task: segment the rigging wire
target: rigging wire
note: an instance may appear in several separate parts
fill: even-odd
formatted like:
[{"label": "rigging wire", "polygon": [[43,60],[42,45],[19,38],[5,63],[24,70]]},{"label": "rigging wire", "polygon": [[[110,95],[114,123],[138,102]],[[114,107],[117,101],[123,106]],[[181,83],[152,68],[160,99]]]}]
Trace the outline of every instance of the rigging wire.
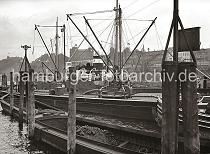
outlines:
[{"label": "rigging wire", "polygon": [[114,19],[110,19],[106,18],[107,19],[99,18],[88,18],[86,19],[90,21],[93,20],[104,20],[102,21],[107,20],[112,20]]},{"label": "rigging wire", "polygon": [[86,36],[88,40],[88,26],[86,22],[85,21],[86,31]]},{"label": "rigging wire", "polygon": [[147,27],[145,28],[135,35],[130,39],[127,41],[129,41],[140,35],[142,33],[147,29]]},{"label": "rigging wire", "polygon": [[[99,37],[111,26],[114,21],[112,21],[100,34],[97,36]],[[96,40],[96,39],[91,43],[93,44]],[[96,31],[96,33],[97,33],[97,32]]]},{"label": "rigging wire", "polygon": [[[69,63],[74,56],[75,56],[76,52],[76,51],[72,54],[74,55],[70,55],[69,61]],[[84,37],[83,39],[77,48],[77,51],[79,49],[82,44],[85,40]]]},{"label": "rigging wire", "polygon": [[[105,30],[103,29],[96,31],[95,33],[99,33],[99,32],[102,32],[103,33],[112,24],[112,21],[109,25]],[[83,38],[78,32],[77,34],[71,36],[73,39],[75,37]],[[93,35],[86,35],[86,37],[89,37]],[[94,27],[93,25],[92,27]],[[79,39],[77,39],[78,41]],[[68,24],[69,24],[69,21]],[[104,22],[103,23],[104,23]],[[70,26],[70,25],[69,25]],[[87,31],[87,30],[86,31]],[[87,32],[86,32],[87,33]]]},{"label": "rigging wire", "polygon": [[140,52],[139,54],[137,54],[138,59],[136,65],[134,69],[134,73],[136,71],[140,62],[141,58]]},{"label": "rigging wire", "polygon": [[[68,26],[69,31],[68,29],[69,33],[69,40],[71,48],[73,47],[73,44],[71,31],[71,27],[69,23],[70,22],[67,22]],[[67,40],[68,40],[68,39],[67,38]]]},{"label": "rigging wire", "polygon": [[[108,42],[112,32],[113,32],[114,24],[113,24],[107,38],[106,42],[107,42]],[[107,43],[105,44],[104,49],[106,48]]]},{"label": "rigging wire", "polygon": [[129,18],[134,15],[146,9],[156,3],[160,1],[161,0],[156,0],[150,3],[144,7],[138,10],[127,17],[128,18]]},{"label": "rigging wire", "polygon": [[[143,8],[139,10],[128,16],[128,18],[138,13],[141,11],[142,11],[147,8],[156,3],[161,0],[157,0],[149,4]],[[157,39],[158,46],[160,42],[160,44],[162,49],[163,49],[162,41],[161,41],[159,33],[157,29],[157,27],[155,23],[155,28],[156,34],[158,41]],[[206,70],[206,74],[197,68],[196,69],[197,71],[204,75],[209,79],[210,79],[210,77],[207,71]],[[130,4],[126,7],[123,8],[125,9],[131,5],[137,2],[139,0],[136,0]],[[169,55],[174,56],[169,52],[168,51]],[[146,21],[151,21],[149,20],[143,20]],[[144,42],[146,37],[145,37],[143,41]],[[141,20],[136,20],[139,21],[143,21]],[[127,22],[126,24],[128,25]],[[130,33],[132,34],[131,31]],[[203,68],[202,65],[201,67]],[[124,20],[126,20],[125,18]],[[130,19],[126,19],[128,20]],[[131,18],[130,20],[132,20]],[[204,68],[203,70],[205,70]],[[128,27],[129,29],[129,26]]]},{"label": "rigging wire", "polygon": [[147,51],[145,49],[145,45],[144,47],[145,43],[146,36],[145,36],[142,41],[141,50],[143,52]]},{"label": "rigging wire", "polygon": [[[141,22],[145,22],[146,21],[151,22],[152,20],[147,19],[149,20],[145,19],[121,19],[124,20],[137,21]],[[100,20],[104,20],[102,21],[107,20],[112,20],[114,19],[110,19],[96,18],[87,18],[87,20],[91,21],[91,20],[95,21]]]},{"label": "rigging wire", "polygon": [[207,72],[208,75],[207,75],[197,68],[196,69],[197,71],[201,73],[201,74],[205,76],[209,79],[210,79],[210,78],[209,74]]},{"label": "rigging wire", "polygon": [[[135,45],[136,43],[133,36],[133,35],[127,22],[126,20],[125,22],[126,26],[125,27],[127,26],[129,32],[131,36],[134,43]],[[124,14],[123,17],[124,19]],[[123,23],[124,23],[124,22],[123,21]]]},{"label": "rigging wire", "polygon": [[35,34],[35,28],[33,34],[33,39],[32,50],[32,54],[34,61],[35,59],[35,53],[34,55],[35,49],[35,38],[36,40],[35,36],[36,32]]},{"label": "rigging wire", "polygon": [[[33,44],[32,49],[33,47],[32,52],[33,57],[35,60],[35,53],[34,55],[35,49],[36,48],[44,48],[45,49],[45,47],[43,43],[39,44],[40,45],[35,45],[36,43],[36,41],[33,41]],[[46,46],[50,49],[51,47],[51,42],[50,45]],[[45,51],[44,49],[45,54],[48,54],[46,50]],[[36,34],[36,33],[35,32],[35,34]]]},{"label": "rigging wire", "polygon": [[163,49],[163,45],[161,40],[160,37],[157,27],[156,23],[154,24],[156,33],[160,44],[161,45],[161,49]]},{"label": "rigging wire", "polygon": [[[99,35],[99,36],[103,34],[109,27],[110,26],[111,26],[114,21],[111,21],[108,25],[108,26],[104,28],[106,29],[99,30],[94,33],[97,33],[101,32]],[[89,36],[90,36],[90,35],[89,34]]]},{"label": "rigging wire", "polygon": [[[100,24],[104,24],[104,21],[101,21],[92,26],[92,28],[99,26]],[[113,15],[112,15],[107,18],[113,18]],[[111,19],[109,20],[113,20],[115,19]]]},{"label": "rigging wire", "polygon": [[[42,42],[40,46],[41,47],[45,49],[45,48],[46,48]],[[47,54],[49,53],[45,50],[45,54]],[[48,50],[50,45],[51,46],[51,44],[47,46]]]},{"label": "rigging wire", "polygon": [[73,16],[84,15],[91,14],[95,14],[104,13],[116,11],[114,9],[112,10],[106,10],[100,11],[90,12],[76,13],[68,14],[66,15]]},{"label": "rigging wire", "polygon": [[52,49],[50,49],[52,53],[54,52],[53,49],[53,45],[54,41],[53,43],[54,39],[51,38],[50,40],[51,48]]},{"label": "rigging wire", "polygon": [[[69,40],[70,38],[70,43],[72,49],[73,45],[71,30],[70,25],[68,20],[67,24],[68,22],[69,31],[70,35]],[[90,13],[85,13],[88,14],[102,13],[108,12],[112,12],[116,10],[106,10],[104,11],[98,11]],[[93,27],[99,26],[101,24],[105,22],[103,21],[101,21],[92,26]],[[83,15],[83,13],[80,14],[76,13],[71,15]],[[110,16],[108,16],[108,18],[112,18],[114,16],[112,15]],[[79,34],[78,32],[77,34]]]},{"label": "rigging wire", "polygon": [[126,42],[124,38],[122,46],[123,50],[128,46],[125,45],[128,45],[127,40]]},{"label": "rigging wire", "polygon": [[[100,21],[94,25],[92,25],[92,28],[94,28],[102,24],[104,24],[104,21]],[[108,16],[106,17],[108,18],[111,20],[115,20],[114,19],[110,19],[111,18],[113,18],[113,15]],[[80,33],[76,33],[75,35],[80,35]],[[70,28],[69,22],[68,20],[68,25]],[[96,31],[96,33],[97,33],[97,32]]]},{"label": "rigging wire", "polygon": [[[158,51],[160,48],[159,42],[157,34],[157,32],[154,34],[156,34],[155,37],[156,35],[157,46]],[[156,29],[155,28],[155,30],[156,30]]]},{"label": "rigging wire", "polygon": [[125,20],[136,21],[143,22],[147,21],[150,22],[154,20],[152,20],[140,19],[122,19]]},{"label": "rigging wire", "polygon": [[208,75],[206,76],[209,76],[209,74],[204,68],[202,65],[200,65],[201,69],[205,71],[206,72],[202,72]]},{"label": "rigging wire", "polygon": [[81,38],[83,36],[75,35],[70,36],[73,38]]},{"label": "rigging wire", "polygon": [[114,29],[112,34],[111,41],[111,47],[114,47],[114,39],[115,31]]},{"label": "rigging wire", "polygon": [[34,50],[35,38],[35,30],[34,28],[33,38],[33,42],[32,51],[32,55],[34,55]]},{"label": "rigging wire", "polygon": [[[122,32],[124,36],[125,39],[126,39],[127,45],[129,43],[128,40],[128,36],[124,22],[122,22],[123,24],[121,25],[125,28],[122,28]],[[125,41],[125,40],[124,40],[124,41]]]},{"label": "rigging wire", "polygon": [[89,49],[85,49],[80,55],[79,57],[80,57]]},{"label": "rigging wire", "polygon": [[124,10],[129,8],[131,6],[135,4],[138,0],[135,0],[126,6],[121,9],[125,9]]},{"label": "rigging wire", "polygon": [[60,48],[61,53],[60,51],[61,54],[63,50],[64,41],[63,43],[64,37],[62,32],[61,37],[61,38],[59,42]]},{"label": "rigging wire", "polygon": [[124,38],[123,40],[123,44],[128,44],[128,39],[124,31],[125,30],[122,30],[122,34]]}]

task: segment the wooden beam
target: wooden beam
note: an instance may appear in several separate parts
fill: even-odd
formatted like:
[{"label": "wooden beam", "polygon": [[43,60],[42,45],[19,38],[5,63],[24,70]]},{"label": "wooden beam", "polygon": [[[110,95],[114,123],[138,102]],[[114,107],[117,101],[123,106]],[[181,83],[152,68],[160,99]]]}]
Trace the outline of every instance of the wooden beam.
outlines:
[{"label": "wooden beam", "polygon": [[165,61],[162,67],[162,123],[161,142],[161,154],[175,154],[177,153],[178,145],[178,106],[177,93],[178,89],[177,84],[177,63],[173,61]]},{"label": "wooden beam", "polygon": [[13,72],[10,72],[10,113],[12,116],[12,112],[14,107],[14,94],[13,90],[14,86],[13,77]]},{"label": "wooden beam", "polygon": [[76,152],[76,85],[71,82],[75,79],[76,73],[76,72],[75,68],[71,68],[70,66],[69,71],[69,97],[68,110],[68,114],[67,131],[68,138],[67,143],[67,153],[70,154],[75,154]]},{"label": "wooden beam", "polygon": [[[199,133],[198,118],[198,114],[197,95],[197,88],[196,65],[194,62],[183,62],[179,64],[180,74],[181,72],[185,76],[185,80],[184,77],[182,82],[181,80],[181,89],[183,117],[184,118],[183,123],[184,146],[184,148],[185,154],[199,154],[200,152],[200,142]],[[195,76],[190,75],[190,74],[194,74]]]},{"label": "wooden beam", "polygon": [[33,69],[30,69],[29,72],[29,84],[28,82],[29,86],[29,91],[28,96],[29,94],[28,107],[28,136],[29,138],[33,138],[34,134],[35,118],[35,105],[34,90],[33,75],[33,71],[34,73]]},{"label": "wooden beam", "polygon": [[23,113],[24,99],[24,84],[22,79],[23,77],[23,71],[18,72],[20,73],[19,89],[20,96],[19,105],[19,126],[22,130],[23,124]]}]

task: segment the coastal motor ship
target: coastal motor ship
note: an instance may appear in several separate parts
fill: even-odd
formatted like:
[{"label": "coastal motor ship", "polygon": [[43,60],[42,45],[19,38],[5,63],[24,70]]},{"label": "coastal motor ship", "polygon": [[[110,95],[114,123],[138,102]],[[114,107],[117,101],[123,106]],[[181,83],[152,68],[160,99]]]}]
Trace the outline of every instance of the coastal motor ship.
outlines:
[{"label": "coastal motor ship", "polygon": [[[64,76],[67,76],[68,68],[69,67],[75,67],[77,71],[77,77],[78,81],[77,86],[77,94],[96,94],[100,97],[126,98],[130,98],[132,94],[132,85],[131,81],[118,80],[119,78],[123,78],[122,72],[127,69],[127,65],[133,55],[133,54],[137,52],[138,47],[145,37],[150,29],[155,23],[156,18],[153,20],[143,20],[151,24],[146,24],[147,27],[135,36],[139,36],[142,32],[143,34],[138,41],[138,43],[134,44],[134,48],[131,52],[129,47],[125,47],[131,43],[123,44],[123,24],[126,20],[122,18],[122,10],[117,0],[116,5],[113,10],[105,11],[97,11],[93,14],[101,13],[114,12],[116,17],[110,17],[111,23],[109,25],[111,29],[107,37],[107,41],[111,41],[110,46],[107,51],[107,46],[108,42],[105,43],[106,48],[104,47],[91,26],[90,25],[89,20],[84,17],[85,19],[86,26],[90,29],[92,37],[94,37],[100,49],[96,49],[89,39],[82,32],[77,25],[71,18],[73,16],[89,14],[93,13],[73,13],[67,15],[68,20],[72,22],[72,24],[80,33],[84,40],[77,46],[73,48],[77,49],[71,53],[70,58],[68,63],[66,60],[64,51],[64,69],[62,70],[67,70]],[[79,65],[76,60],[85,55],[86,50],[79,55],[79,48],[84,41],[88,44],[90,49],[93,51],[92,62],[88,62],[84,63],[86,59],[81,62]],[[50,90],[50,94],[56,94],[60,95],[66,93],[68,88],[68,82],[58,83],[52,82],[53,86],[49,86],[50,88],[43,88],[46,90]],[[61,27],[63,32],[65,32],[65,26],[59,26],[57,19],[56,26],[56,30],[55,61],[51,58],[55,67],[54,71],[51,69],[55,76],[59,76],[59,71],[58,58],[56,58],[58,53],[58,28]],[[37,30],[49,54],[49,50],[44,42],[39,30],[40,27],[48,27],[46,26],[35,25],[35,30]],[[42,89],[40,85],[38,89],[38,90]],[[57,86],[63,84],[66,86]],[[65,43],[63,48],[65,50]],[[65,36],[63,41],[65,42]],[[135,71],[134,69],[129,71]],[[82,82],[83,79],[86,82]],[[50,68],[46,66],[48,69]]]}]

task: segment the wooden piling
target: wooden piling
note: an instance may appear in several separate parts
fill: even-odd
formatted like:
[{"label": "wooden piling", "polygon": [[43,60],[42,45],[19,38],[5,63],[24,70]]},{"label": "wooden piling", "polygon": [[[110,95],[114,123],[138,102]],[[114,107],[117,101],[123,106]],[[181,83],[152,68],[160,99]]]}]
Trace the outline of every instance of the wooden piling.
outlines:
[{"label": "wooden piling", "polygon": [[33,138],[34,134],[35,118],[35,105],[34,90],[33,75],[33,71],[34,73],[33,69],[29,69],[29,80],[28,85],[29,83],[28,92],[28,97],[29,95],[28,100],[28,136],[29,138]]},{"label": "wooden piling", "polygon": [[161,153],[164,154],[173,154],[177,153],[178,147],[178,120],[178,105],[177,94],[178,90],[177,83],[177,63],[173,61],[165,61],[162,68],[162,117],[162,124],[161,143]]},{"label": "wooden piling", "polygon": [[195,63],[191,62],[183,62],[179,64],[179,68],[180,72],[182,72],[186,79],[182,78],[181,86],[182,104],[183,124],[184,144],[184,148],[185,154],[199,154],[200,152],[200,142],[199,135],[198,116],[197,96],[197,82],[196,71],[196,67]]},{"label": "wooden piling", "polygon": [[19,86],[18,75],[15,79],[16,85],[16,92],[19,92]]},{"label": "wooden piling", "polygon": [[14,106],[14,95],[13,90],[14,86],[13,77],[13,72],[10,72],[10,114],[12,115],[13,110]]},{"label": "wooden piling", "polygon": [[3,87],[7,87],[7,77],[4,73],[2,76],[2,85]]},{"label": "wooden piling", "polygon": [[75,68],[69,68],[69,97],[68,110],[68,114],[67,131],[68,138],[67,143],[67,153],[70,154],[75,154],[76,150],[76,85],[72,84],[72,77],[74,76],[70,75],[74,72],[75,74]]},{"label": "wooden piling", "polygon": [[204,75],[203,85],[203,89],[207,89],[207,77]]},{"label": "wooden piling", "polygon": [[20,73],[19,89],[20,94],[19,109],[19,124],[22,125],[23,123],[23,113],[24,99],[24,83],[22,79],[23,77],[23,71],[18,72]]},{"label": "wooden piling", "polygon": [[[29,82],[27,81],[25,81],[25,101],[26,115],[26,122],[28,125],[28,116],[29,112],[28,114],[29,108],[28,106],[29,102]],[[27,73],[29,72],[24,72]],[[29,76],[28,75],[28,77],[29,77]]]}]

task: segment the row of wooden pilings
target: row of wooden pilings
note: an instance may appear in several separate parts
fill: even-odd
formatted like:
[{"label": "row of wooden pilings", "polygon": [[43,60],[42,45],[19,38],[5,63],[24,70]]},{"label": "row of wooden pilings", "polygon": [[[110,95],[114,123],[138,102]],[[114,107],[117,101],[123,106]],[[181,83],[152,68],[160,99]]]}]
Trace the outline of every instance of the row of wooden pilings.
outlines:
[{"label": "row of wooden pilings", "polygon": [[[29,72],[25,72],[21,71],[19,73],[20,77],[19,78],[19,83],[18,90],[20,94],[19,107],[19,126],[21,130],[23,128],[23,124],[24,118],[23,120],[24,104],[24,96],[25,98],[25,110],[27,114],[26,118],[26,122],[28,126],[28,135],[29,139],[33,139],[34,135],[35,123],[35,106],[34,87],[33,76],[34,70],[29,68]],[[68,111],[67,132],[68,139],[67,140],[67,153],[70,154],[75,154],[76,152],[76,88],[74,84],[72,84],[72,79],[72,78],[69,74],[69,84],[73,85],[69,89],[69,96]],[[13,72],[10,72],[10,114],[13,115],[14,103],[14,79]],[[69,71],[71,75],[75,70],[75,68],[70,68]]]},{"label": "row of wooden pilings", "polygon": [[[19,74],[19,83],[18,90],[20,95],[19,104],[18,109],[19,107],[19,126],[21,130],[23,126],[24,117],[23,119],[24,113],[24,108],[25,106],[26,116],[26,122],[28,125],[28,136],[29,138],[33,138],[34,134],[35,118],[35,104],[34,91],[33,72],[34,72],[33,69],[29,69],[29,72],[20,71]],[[10,114],[13,115],[14,103],[14,76],[13,72],[10,72]],[[25,101],[25,105],[24,107],[24,103]],[[25,100],[24,98],[25,96]]]}]

